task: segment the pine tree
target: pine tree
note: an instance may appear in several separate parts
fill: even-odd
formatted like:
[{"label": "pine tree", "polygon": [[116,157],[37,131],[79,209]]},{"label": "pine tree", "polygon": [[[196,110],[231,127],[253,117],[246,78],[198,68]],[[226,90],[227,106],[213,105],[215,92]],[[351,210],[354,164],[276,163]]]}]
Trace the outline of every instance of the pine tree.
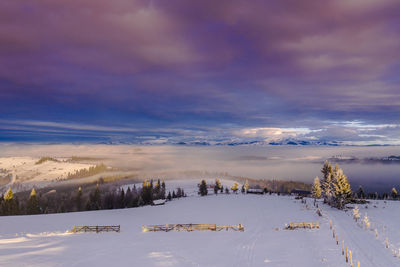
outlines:
[{"label": "pine tree", "polygon": [[79,186],[76,198],[76,207],[77,211],[81,211],[82,209],[82,188],[80,187]]},{"label": "pine tree", "polygon": [[33,188],[30,194],[29,201],[28,199],[27,206],[27,213],[30,214],[38,214],[40,213],[40,209],[38,199],[36,194],[36,190]]},{"label": "pine tree", "polygon": [[[238,183],[235,182],[233,186],[232,185],[231,190],[235,193],[237,193],[238,189]],[[244,190],[244,187],[243,188]]]},{"label": "pine tree", "polygon": [[164,180],[162,180],[161,187],[160,197],[161,199],[165,199],[166,187]]},{"label": "pine tree", "polygon": [[153,192],[152,182],[149,183],[146,179],[143,184],[143,186],[141,191],[141,195],[142,201],[143,201],[145,205],[151,204],[153,200],[153,195],[152,190]]},{"label": "pine tree", "polygon": [[230,193],[228,187],[226,187],[225,190],[225,194],[229,194]]},{"label": "pine tree", "polygon": [[158,179],[154,187],[153,194],[153,199],[158,199],[160,198],[161,186],[160,180]]},{"label": "pine tree", "polygon": [[321,185],[323,195],[325,203],[329,203],[330,204],[332,200],[334,188],[334,172],[332,166],[330,162],[326,161],[321,171],[323,175],[323,181]]},{"label": "pine tree", "polygon": [[128,188],[125,195],[125,207],[130,208],[133,206],[133,195],[131,190],[129,186],[128,187]]},{"label": "pine tree", "polygon": [[118,208],[125,208],[125,193],[123,188],[121,188],[118,199]]},{"label": "pine tree", "polygon": [[207,185],[205,180],[202,180],[199,186],[199,190],[198,194],[202,196],[204,196],[208,194],[208,192]]},{"label": "pine tree", "polygon": [[365,198],[365,194],[363,189],[362,186],[360,186],[357,192],[357,197],[361,199],[364,199]]},{"label": "pine tree", "polygon": [[352,193],[349,182],[348,182],[347,178],[343,173],[342,168],[341,170],[338,166],[335,170],[335,175],[334,192],[335,202],[336,204],[339,209],[343,209],[345,205],[349,202],[352,196]]},{"label": "pine tree", "polygon": [[9,187],[9,188],[4,196],[4,200],[6,201],[8,200],[12,200],[13,198],[13,193],[11,189],[11,187]]},{"label": "pine tree", "polygon": [[317,198],[321,198],[322,192],[320,181],[319,177],[317,177],[314,179],[313,188],[312,186],[312,191],[313,197],[317,199]]},{"label": "pine tree", "polygon": [[170,190],[167,197],[167,198],[170,202],[172,198]]},{"label": "pine tree", "polygon": [[182,190],[179,186],[177,189],[176,197],[179,198],[181,198],[183,195]]},{"label": "pine tree", "polygon": [[249,185],[248,180],[246,180],[244,185],[244,189],[247,194],[248,188],[249,190]]},{"label": "pine tree", "polygon": [[333,169],[331,163],[329,161],[325,161],[325,162],[322,169],[321,170],[321,171],[323,175],[323,180],[326,181],[329,175],[333,173]]},{"label": "pine tree", "polygon": [[87,205],[87,209],[90,210],[97,210],[101,209],[101,199],[99,187],[99,184],[97,184],[95,189],[89,196],[89,200]]},{"label": "pine tree", "polygon": [[214,193],[217,195],[219,190],[220,190],[222,186],[220,180],[217,178],[215,181],[214,189]]},{"label": "pine tree", "polygon": [[1,212],[4,215],[15,215],[19,213],[19,204],[17,200],[15,198],[14,200],[14,195],[11,189],[11,187],[10,186],[3,198],[4,200],[2,201]]},{"label": "pine tree", "polygon": [[391,193],[391,195],[393,199],[397,199],[398,193],[396,189],[396,188],[393,187]]}]

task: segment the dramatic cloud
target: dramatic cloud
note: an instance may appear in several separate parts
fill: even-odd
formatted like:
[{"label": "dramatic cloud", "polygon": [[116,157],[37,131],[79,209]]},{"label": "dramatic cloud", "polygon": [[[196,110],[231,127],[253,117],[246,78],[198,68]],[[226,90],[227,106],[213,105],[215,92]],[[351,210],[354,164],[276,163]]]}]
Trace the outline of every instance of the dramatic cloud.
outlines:
[{"label": "dramatic cloud", "polygon": [[[105,139],[164,140],[177,142],[210,140],[231,142],[255,139],[268,140],[279,138],[305,138],[311,140],[382,143],[397,143],[400,108],[400,91],[398,73],[400,62],[400,4],[395,0],[361,0],[296,1],[292,0],[250,1],[208,1],[192,2],[179,0],[163,1],[122,0],[108,1],[62,1],[39,0],[25,1],[5,0],[0,3],[0,116],[3,120],[0,135],[1,140],[19,140],[18,136],[25,136],[20,140],[29,140],[29,136],[37,136],[36,140],[61,140],[74,132],[77,140]],[[359,121],[361,125],[396,125],[367,130],[355,125],[343,125],[350,121]]]}]

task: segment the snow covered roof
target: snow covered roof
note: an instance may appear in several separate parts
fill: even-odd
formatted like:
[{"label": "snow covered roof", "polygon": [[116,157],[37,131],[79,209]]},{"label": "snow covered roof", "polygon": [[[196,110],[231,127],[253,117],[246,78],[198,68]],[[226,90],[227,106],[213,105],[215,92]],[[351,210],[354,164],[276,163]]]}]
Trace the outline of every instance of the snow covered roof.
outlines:
[{"label": "snow covered roof", "polygon": [[159,199],[157,200],[153,200],[153,205],[161,205],[165,204],[166,200],[164,199]]}]

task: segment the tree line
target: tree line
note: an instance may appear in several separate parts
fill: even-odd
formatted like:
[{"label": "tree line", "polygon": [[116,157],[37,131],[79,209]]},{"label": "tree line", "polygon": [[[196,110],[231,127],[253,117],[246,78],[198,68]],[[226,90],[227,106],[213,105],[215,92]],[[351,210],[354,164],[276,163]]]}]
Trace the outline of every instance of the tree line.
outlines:
[{"label": "tree line", "polygon": [[[239,189],[239,185],[235,182],[233,186],[229,189],[229,187],[224,187],[221,182],[220,179],[216,178],[215,183],[212,187],[214,191],[214,194],[217,195],[218,193],[222,193],[229,194],[231,189],[232,193],[237,193]],[[208,193],[208,187],[206,180],[203,179],[198,186],[198,194],[201,196],[206,196]],[[241,188],[241,192],[244,193],[249,189],[249,184],[247,180],[244,183]]]},{"label": "tree line", "polygon": [[59,192],[52,190],[44,194],[38,193],[34,187],[26,198],[20,198],[9,188],[5,194],[0,197],[0,215],[17,215],[36,214],[57,213],[94,210],[129,208],[153,204],[153,200],[178,198],[185,196],[183,189],[179,188],[166,196],[166,189],[164,181],[145,180],[141,187],[128,187],[125,191],[123,188],[111,189],[109,186],[97,184],[93,187],[88,186],[87,191],[79,187],[73,191]]},{"label": "tree line", "polygon": [[361,186],[360,187],[357,192],[352,192],[350,184],[346,175],[344,175],[343,171],[337,163],[334,168],[330,162],[326,161],[323,166],[321,170],[323,176],[322,181],[317,176],[314,180],[312,191],[313,197],[318,198],[323,198],[325,203],[330,205],[339,209],[343,209],[347,203],[354,202],[358,202],[354,199],[390,199],[388,198],[397,199],[398,195],[396,188],[392,188],[391,192],[390,194],[384,193],[382,196],[377,193],[372,193],[366,194]]}]

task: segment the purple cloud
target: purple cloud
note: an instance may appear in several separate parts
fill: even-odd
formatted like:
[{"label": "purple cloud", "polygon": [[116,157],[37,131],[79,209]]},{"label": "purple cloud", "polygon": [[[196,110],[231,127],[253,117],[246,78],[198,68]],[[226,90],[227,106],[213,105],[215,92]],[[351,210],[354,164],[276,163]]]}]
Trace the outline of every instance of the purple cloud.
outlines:
[{"label": "purple cloud", "polygon": [[216,127],[222,124],[239,128],[322,128],[327,120],[349,121],[360,120],[374,124],[399,123],[400,102],[398,68],[400,59],[399,4],[394,0],[372,1],[348,0],[310,1],[210,1],[192,2],[175,0],[169,1],[82,1],[78,2],[37,0],[27,2],[6,0],[0,3],[0,109],[5,119],[49,121],[65,123],[77,123],[94,122],[101,126],[118,127],[114,123],[134,124],[138,127],[183,125],[189,127]]}]

